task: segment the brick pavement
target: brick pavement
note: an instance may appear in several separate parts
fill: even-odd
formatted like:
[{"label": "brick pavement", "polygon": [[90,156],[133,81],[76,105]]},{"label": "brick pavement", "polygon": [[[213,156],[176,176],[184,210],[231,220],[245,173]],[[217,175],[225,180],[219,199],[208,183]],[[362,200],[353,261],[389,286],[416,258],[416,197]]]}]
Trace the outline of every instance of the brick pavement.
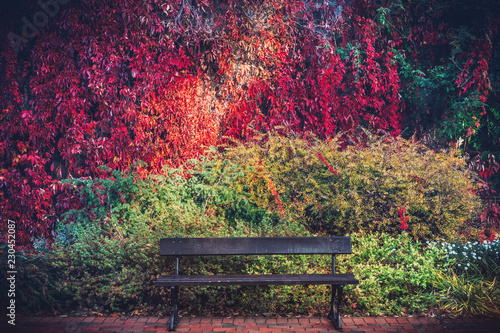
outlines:
[{"label": "brick pavement", "polygon": [[[17,332],[36,333],[57,333],[61,332],[96,333],[104,333],[121,332],[125,333],[140,332],[168,332],[168,318],[146,317],[28,317],[26,318],[18,318],[16,326],[7,325],[5,321],[0,324],[0,332],[5,333]],[[343,332],[375,332],[379,333],[398,332],[418,333],[423,332],[454,332],[463,333],[467,332],[488,333],[495,333],[500,332],[500,319],[490,318],[446,318],[442,319],[423,317],[343,317]],[[294,317],[290,318],[278,317],[235,317],[225,318],[185,317],[179,321],[177,332],[307,332],[311,333],[328,332],[335,332],[336,330],[328,319],[320,317]]]}]

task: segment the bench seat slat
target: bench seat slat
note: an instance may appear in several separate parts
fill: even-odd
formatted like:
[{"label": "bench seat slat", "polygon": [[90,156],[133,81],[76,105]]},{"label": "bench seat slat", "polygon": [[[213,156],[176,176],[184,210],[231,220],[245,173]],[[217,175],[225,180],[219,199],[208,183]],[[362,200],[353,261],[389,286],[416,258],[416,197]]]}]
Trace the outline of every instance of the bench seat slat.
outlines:
[{"label": "bench seat slat", "polygon": [[278,275],[181,275],[161,276],[154,282],[156,285],[171,286],[213,285],[280,285],[303,284],[317,285],[320,284],[357,284],[360,282],[351,274],[282,274]]}]

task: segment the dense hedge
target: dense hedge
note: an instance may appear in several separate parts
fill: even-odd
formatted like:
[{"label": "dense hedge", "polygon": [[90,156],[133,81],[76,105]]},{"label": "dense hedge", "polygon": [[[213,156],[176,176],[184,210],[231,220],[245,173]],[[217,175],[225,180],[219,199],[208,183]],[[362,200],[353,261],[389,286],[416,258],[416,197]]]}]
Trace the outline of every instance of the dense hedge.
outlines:
[{"label": "dense hedge", "polygon": [[[158,239],[160,232],[143,229],[141,234],[126,238],[96,230],[83,233],[72,245],[58,245],[51,251],[34,251],[21,264],[18,304],[20,313],[31,314],[41,311],[58,314],[73,311],[81,313],[112,313],[168,315],[169,293],[166,289],[155,287],[153,282],[158,274],[173,273],[173,262],[164,263],[159,257]],[[337,266],[340,273],[353,272],[361,281],[360,285],[346,287],[346,313],[369,315],[391,314],[395,315],[421,313],[436,304],[432,281],[436,279],[444,264],[434,252],[421,249],[417,243],[405,236],[394,237],[382,234],[353,236],[353,255],[338,257]],[[266,313],[286,315],[309,314],[326,315],[330,298],[330,286],[245,286],[218,287],[184,287],[180,295],[181,310],[191,314],[214,315],[241,314],[252,315]],[[255,274],[316,272],[325,274],[330,268],[330,256],[280,256],[268,257],[258,256],[253,258],[243,257],[234,257],[199,259],[181,258],[181,271],[186,274],[246,273]],[[230,236],[250,236],[263,235],[241,228],[225,235]]]},{"label": "dense hedge", "polygon": [[[437,286],[445,286],[442,275],[450,266],[450,261],[439,247],[424,247],[412,237],[449,237],[478,201],[470,190],[473,186],[460,160],[453,155],[425,151],[419,144],[402,140],[375,141],[363,148],[340,150],[338,141],[323,142],[270,137],[260,145],[242,145],[221,154],[214,150],[199,160],[191,160],[183,168],[165,171],[162,175],[142,178],[135,174],[108,170],[105,178],[72,180],[70,184],[79,195],[85,208],[68,213],[58,227],[54,242],[49,245],[45,239],[36,239],[34,252],[18,254],[19,284],[16,292],[19,314],[50,310],[54,313],[73,311],[88,312],[168,315],[168,291],[152,284],[158,275],[173,272],[173,263],[159,258],[159,238],[166,237],[306,236],[329,233],[348,234],[353,237],[353,256],[340,256],[338,263],[340,273],[353,272],[362,283],[346,289],[346,312],[360,315],[397,315],[422,312],[437,304],[439,297],[434,291]],[[245,314],[326,314],[330,290],[328,286],[235,286],[231,287],[184,287],[181,296],[181,308],[192,314],[225,314],[238,312]],[[181,268],[185,274],[247,273],[254,274],[279,273],[328,272],[330,268],[329,256],[259,256],[216,258],[182,258]],[[404,205],[408,212],[408,232],[401,231],[397,209]],[[449,294],[445,294],[446,305],[451,302]]]},{"label": "dense hedge", "polygon": [[250,170],[244,178],[239,178],[240,184],[250,188],[251,198],[262,207],[291,220],[307,225],[311,230],[340,235],[356,232],[384,232],[395,234],[401,233],[401,216],[404,208],[404,218],[408,220],[408,231],[414,238],[422,240],[452,239],[463,224],[479,207],[480,201],[475,192],[475,186],[463,160],[459,156],[457,151],[435,152],[414,141],[387,137],[373,138],[365,145],[353,145],[341,150],[343,144],[337,139],[325,141],[269,136],[256,143],[243,143],[229,150],[226,156]]}]

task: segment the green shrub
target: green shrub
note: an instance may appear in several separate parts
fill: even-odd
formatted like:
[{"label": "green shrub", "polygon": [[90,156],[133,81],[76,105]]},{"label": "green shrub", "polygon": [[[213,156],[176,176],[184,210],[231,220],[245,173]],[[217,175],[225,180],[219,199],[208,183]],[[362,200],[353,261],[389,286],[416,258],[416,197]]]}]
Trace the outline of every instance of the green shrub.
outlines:
[{"label": "green shrub", "polygon": [[406,235],[391,236],[387,234],[375,234],[352,235],[353,249],[353,255],[342,257],[339,265],[342,271],[352,271],[361,284],[347,288],[346,295],[347,308],[351,307],[350,312],[359,315],[406,315],[424,312],[431,306],[436,304],[436,297],[432,294],[433,282],[441,270],[445,269],[447,264],[439,250],[426,248]]},{"label": "green shrub", "polygon": [[[73,303],[67,305],[99,312],[132,312],[140,308],[146,313],[167,312],[168,306],[167,289],[155,287],[152,282],[161,274],[173,274],[174,263],[172,259],[164,260],[159,257],[159,238],[164,237],[172,237],[179,236],[178,229],[171,229],[169,225],[159,222],[152,227],[149,223],[137,221],[134,229],[128,229],[125,237],[106,228],[88,227],[75,229],[78,235],[77,239],[69,246],[61,247],[54,245],[50,260],[54,270],[59,272],[57,279],[58,291],[73,295]],[[245,287],[226,288],[222,291],[206,287],[193,287],[184,289],[181,295],[181,307],[188,311],[225,311],[236,303],[238,308],[248,300],[240,298]],[[214,274],[223,272],[227,274],[243,273],[255,265],[247,257],[223,258],[205,257],[203,258],[181,258],[181,270],[183,274]],[[272,235],[288,236],[292,227],[288,230],[276,227],[250,228],[244,225],[229,226],[221,220],[216,229],[208,219],[205,223],[200,220],[196,229],[189,226],[181,229],[190,233],[185,236],[209,237],[241,237],[266,235],[264,229],[273,230]]]},{"label": "green shrub", "polygon": [[262,207],[284,218],[306,224],[312,231],[340,235],[356,232],[385,232],[398,235],[402,230],[398,212],[401,207],[405,207],[409,225],[408,231],[415,239],[432,240],[439,238],[452,239],[463,224],[479,206],[481,200],[472,192],[474,186],[464,162],[455,151],[440,153],[429,150],[417,142],[384,137],[371,139],[367,145],[348,146],[344,151],[340,142],[335,138],[328,141],[310,140],[269,135],[258,143],[241,143],[227,151],[225,157],[235,161],[249,170],[245,177],[237,179],[240,187],[246,185],[253,200]]},{"label": "green shrub", "polygon": [[[34,281],[24,294],[24,313],[35,311],[37,302],[47,309],[66,311],[78,309],[82,311],[168,314],[168,289],[155,287],[153,282],[159,274],[173,274],[173,260],[164,260],[159,257],[159,238],[164,237],[224,237],[313,235],[305,227],[303,220],[292,218],[298,216],[267,208],[262,203],[264,196],[257,196],[259,188],[252,188],[259,181],[257,168],[239,166],[238,161],[220,159],[215,153],[211,157],[189,162],[185,169],[171,170],[165,174],[142,179],[131,173],[111,171],[107,179],[77,180],[71,181],[87,207],[68,213],[66,224],[59,227],[57,236],[50,249],[45,249],[44,241],[39,242],[37,251],[26,256],[26,261],[37,264],[23,266],[23,274],[31,276],[25,281]],[[361,281],[360,285],[346,287],[347,313],[366,314],[386,314],[417,313],[436,303],[436,296],[432,292],[432,281],[436,280],[437,270],[445,270],[447,263],[444,252],[436,248],[425,249],[406,235],[377,234],[353,234],[353,255],[338,257],[339,272],[353,272]],[[180,301],[182,309],[190,313],[207,314],[223,314],[233,309],[246,314],[265,313],[324,314],[328,310],[330,286],[234,286],[230,287],[197,287],[183,288]],[[181,269],[184,274],[248,273],[252,274],[328,272],[330,268],[330,256],[301,256],[220,257],[182,258]],[[321,183],[333,179],[329,174],[317,181],[312,177],[305,182],[306,188],[316,181],[320,189],[332,189]],[[303,158],[304,163],[310,162],[312,175],[325,173],[324,168],[313,169],[316,161]],[[289,176],[291,186],[301,193],[297,182]],[[275,189],[284,188],[284,184],[277,180]],[[293,208],[292,202],[282,201],[283,206]],[[279,204],[271,194],[271,203]],[[326,213],[310,210],[311,214]],[[308,151],[304,146],[296,151]]]},{"label": "green shrub", "polygon": [[[17,272],[15,281],[16,285],[15,291],[16,313],[31,314],[35,314],[40,312],[53,313],[72,302],[73,295],[70,293],[65,293],[58,290],[59,276],[59,271],[50,264],[53,257],[53,253],[45,249],[29,250],[17,250],[15,263]],[[4,291],[6,296],[9,289],[8,273],[7,269],[3,269],[0,273],[0,289]],[[4,245],[0,245],[0,259],[7,263],[7,247]],[[2,307],[6,308],[10,297],[2,297],[0,302]]]},{"label": "green shrub", "polygon": [[[173,260],[168,260],[165,264],[158,254],[158,238],[172,235],[162,229],[137,228],[126,237],[96,228],[74,228],[79,237],[71,244],[64,246],[55,245],[44,257],[44,273],[31,271],[42,276],[50,276],[50,280],[55,282],[46,287],[45,293],[52,296],[44,302],[61,311],[77,310],[81,311],[168,314],[168,288],[158,288],[152,284],[158,274],[173,274]],[[437,295],[433,294],[432,281],[436,281],[440,270],[444,270],[447,264],[440,250],[423,248],[409,237],[402,236],[394,237],[384,234],[353,235],[353,254],[337,257],[337,268],[340,273],[353,272],[360,281],[359,285],[346,287],[345,297],[346,313],[361,315],[395,315],[421,313],[436,304]],[[316,314],[325,315],[328,310],[330,286],[237,286],[227,287],[199,286],[181,289],[181,309],[193,314],[225,314],[236,311],[242,314],[259,314],[263,312],[277,314]],[[181,274],[229,274],[244,273],[253,274],[290,273],[325,273],[330,271],[330,256],[256,256],[185,258],[181,258]],[[239,224],[213,236],[237,237],[266,235]],[[274,226],[273,235],[290,235],[288,230]],[[32,303],[43,296],[32,294]]]},{"label": "green shrub", "polygon": [[[60,294],[71,295],[69,303],[56,299],[49,299],[56,309],[79,308],[95,311],[131,311],[141,308],[145,311],[161,311],[167,309],[164,290],[153,286],[153,282],[159,274],[174,272],[172,263],[166,267],[159,255],[159,238],[164,237],[224,237],[309,235],[304,226],[283,221],[277,224],[278,218],[260,208],[248,198],[244,191],[229,185],[242,174],[241,168],[229,161],[203,158],[199,161],[191,160],[185,169],[170,170],[163,175],[151,176],[144,180],[134,174],[109,171],[109,178],[71,181],[73,187],[80,195],[86,207],[66,213],[66,222],[43,261],[55,282],[52,288]],[[214,258],[182,260],[187,273],[194,271],[201,273],[210,271],[245,272],[248,258],[233,258],[230,265]],[[205,294],[194,288],[195,294],[187,289],[181,300],[187,308],[207,309],[207,305],[212,304],[221,309],[225,303],[221,303],[221,296],[212,290]],[[201,292],[201,299],[191,305],[190,297]],[[227,299],[239,298],[240,292],[237,288]],[[46,241],[38,240],[38,247]]]}]

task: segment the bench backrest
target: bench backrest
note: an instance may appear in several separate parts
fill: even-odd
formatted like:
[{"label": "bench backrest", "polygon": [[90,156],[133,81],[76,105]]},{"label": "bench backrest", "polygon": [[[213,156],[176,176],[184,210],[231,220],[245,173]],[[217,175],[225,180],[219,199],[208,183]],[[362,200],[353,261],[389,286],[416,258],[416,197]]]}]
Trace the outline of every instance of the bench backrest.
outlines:
[{"label": "bench backrest", "polygon": [[352,250],[351,245],[351,238],[348,236],[333,236],[331,237],[254,237],[230,238],[162,238],[160,241],[160,255],[164,256],[223,255],[265,255],[310,254],[350,254]]}]

